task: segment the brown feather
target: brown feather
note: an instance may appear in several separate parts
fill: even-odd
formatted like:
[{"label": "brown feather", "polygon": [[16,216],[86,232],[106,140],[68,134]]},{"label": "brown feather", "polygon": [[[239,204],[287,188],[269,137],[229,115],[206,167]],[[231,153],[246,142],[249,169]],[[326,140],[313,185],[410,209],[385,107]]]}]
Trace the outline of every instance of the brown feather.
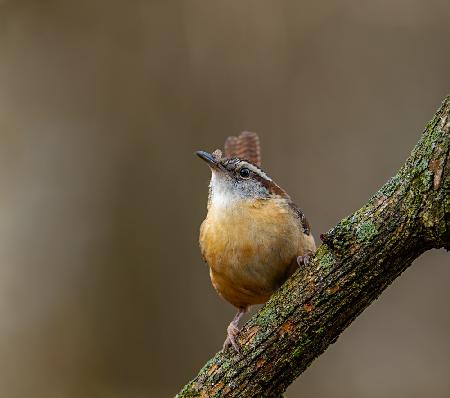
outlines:
[{"label": "brown feather", "polygon": [[224,148],[225,156],[229,158],[236,157],[240,159],[244,159],[250,162],[259,167],[261,166],[261,154],[259,138],[257,134],[253,132],[243,131],[238,137],[232,136],[228,137],[225,142]]},{"label": "brown feather", "polygon": [[309,221],[307,219],[303,211],[295,204],[291,201],[290,200],[289,205],[290,207],[294,213],[298,218],[299,224],[303,230],[304,233],[309,236],[311,232],[310,227]]},{"label": "brown feather", "polygon": [[226,140],[224,144],[224,151],[225,157],[230,158],[238,157],[237,156],[238,138],[235,136],[229,136]]}]

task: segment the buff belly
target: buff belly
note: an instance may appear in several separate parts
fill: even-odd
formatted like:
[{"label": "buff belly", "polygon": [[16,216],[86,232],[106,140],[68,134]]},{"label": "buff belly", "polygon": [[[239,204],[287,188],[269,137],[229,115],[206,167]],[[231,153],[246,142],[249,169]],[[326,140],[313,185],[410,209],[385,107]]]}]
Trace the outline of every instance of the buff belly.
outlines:
[{"label": "buff belly", "polygon": [[297,256],[303,254],[305,250],[315,250],[313,237],[304,235],[296,219],[290,212],[289,208],[270,201],[252,201],[254,202],[241,203],[216,211],[213,206],[209,209],[207,217],[202,224],[200,231],[200,245],[203,256],[210,268],[210,274],[212,283],[217,292],[230,303],[239,308],[244,308],[250,305],[266,302],[270,296],[295,270],[297,266],[296,260]]}]

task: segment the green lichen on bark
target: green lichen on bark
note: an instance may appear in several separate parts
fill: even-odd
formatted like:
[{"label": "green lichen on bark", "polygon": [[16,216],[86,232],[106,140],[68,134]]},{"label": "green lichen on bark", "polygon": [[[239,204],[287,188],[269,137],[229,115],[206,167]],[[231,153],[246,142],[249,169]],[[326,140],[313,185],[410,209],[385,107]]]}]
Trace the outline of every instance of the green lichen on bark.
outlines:
[{"label": "green lichen on bark", "polygon": [[369,220],[362,223],[357,227],[356,232],[358,242],[370,241],[376,234],[377,233],[377,229],[373,222]]},{"label": "green lichen on bark", "polygon": [[243,349],[243,355],[238,355],[231,350],[220,352],[205,365],[193,381],[184,387],[176,397],[279,397],[292,381],[302,373],[316,357],[338,338],[339,334],[397,277],[423,252],[433,248],[450,248],[450,117],[450,95],[427,126],[418,143],[401,169],[360,209],[340,222],[323,236],[324,243],[320,246],[309,265],[298,270],[271,298],[261,310],[245,326],[239,336],[239,341]]},{"label": "green lichen on bark", "polygon": [[318,263],[318,267],[324,269],[329,270],[335,262],[335,260],[332,253],[328,250],[326,246],[322,245],[323,246],[320,246],[317,252],[317,255],[320,260]]}]

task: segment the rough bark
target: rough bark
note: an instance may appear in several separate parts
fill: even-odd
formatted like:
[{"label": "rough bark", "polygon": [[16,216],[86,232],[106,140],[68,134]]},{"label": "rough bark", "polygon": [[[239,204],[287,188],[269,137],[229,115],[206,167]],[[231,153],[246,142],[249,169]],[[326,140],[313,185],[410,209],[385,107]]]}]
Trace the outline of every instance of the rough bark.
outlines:
[{"label": "rough bark", "polygon": [[238,339],[244,351],[241,357],[231,350],[218,353],[206,363],[194,380],[185,386],[176,397],[277,397],[331,344],[335,342],[342,331],[396,278],[422,253],[433,248],[450,248],[450,116],[450,96],[448,96],[426,128],[418,143],[401,169],[362,208],[343,220],[322,237],[323,243],[308,266],[298,270],[271,298],[266,304],[244,327]]}]

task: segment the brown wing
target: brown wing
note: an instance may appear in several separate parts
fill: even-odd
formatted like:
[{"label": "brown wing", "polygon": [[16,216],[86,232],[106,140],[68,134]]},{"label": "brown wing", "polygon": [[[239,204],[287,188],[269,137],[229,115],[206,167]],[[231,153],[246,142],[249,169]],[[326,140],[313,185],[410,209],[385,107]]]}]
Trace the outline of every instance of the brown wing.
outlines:
[{"label": "brown wing", "polygon": [[289,205],[290,207],[297,216],[300,224],[303,230],[306,235],[310,235],[311,231],[310,230],[310,225],[305,215],[301,209],[296,206],[293,202],[290,202]]},{"label": "brown wing", "polygon": [[261,166],[261,154],[259,138],[257,134],[252,132],[244,131],[238,137],[232,136],[228,137],[225,142],[224,147],[225,156],[229,158],[236,157],[246,160],[254,164],[259,167]]}]

